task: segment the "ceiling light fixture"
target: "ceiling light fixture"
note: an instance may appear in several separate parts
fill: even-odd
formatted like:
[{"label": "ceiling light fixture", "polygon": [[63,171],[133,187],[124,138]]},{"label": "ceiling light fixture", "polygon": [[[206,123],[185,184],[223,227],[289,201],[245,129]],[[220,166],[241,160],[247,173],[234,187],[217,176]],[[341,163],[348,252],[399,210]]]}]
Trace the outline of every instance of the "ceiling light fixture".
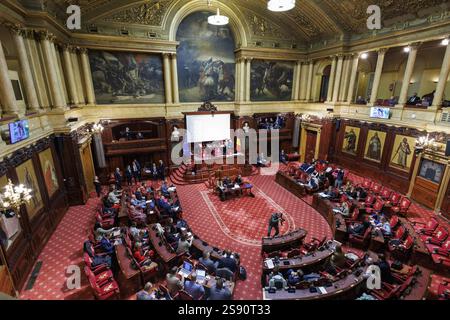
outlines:
[{"label": "ceiling light fixture", "polygon": [[294,0],[269,0],[267,6],[268,10],[276,12],[281,12],[288,11],[294,8],[296,3],[296,1]]},{"label": "ceiling light fixture", "polygon": [[364,52],[366,53],[362,53],[361,55],[361,59],[367,59],[368,57],[368,53]]},{"label": "ceiling light fixture", "polygon": [[217,13],[208,17],[208,23],[212,25],[220,26],[227,25],[229,22],[229,18],[226,16],[220,14],[220,10],[221,9],[217,8]]},{"label": "ceiling light fixture", "polygon": [[443,39],[441,43],[444,47],[445,46],[449,45],[450,41],[447,37],[446,39]]},{"label": "ceiling light fixture", "polygon": [[402,50],[406,53],[409,53],[411,50],[412,49],[408,46],[409,47],[406,47]]}]

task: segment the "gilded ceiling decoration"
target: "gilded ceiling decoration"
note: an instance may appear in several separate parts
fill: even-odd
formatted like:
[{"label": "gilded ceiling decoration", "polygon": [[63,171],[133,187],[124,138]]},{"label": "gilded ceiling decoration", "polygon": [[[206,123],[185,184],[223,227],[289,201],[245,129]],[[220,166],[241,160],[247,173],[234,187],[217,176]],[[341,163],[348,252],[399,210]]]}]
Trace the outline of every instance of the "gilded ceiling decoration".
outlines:
[{"label": "gilded ceiling decoration", "polygon": [[160,26],[167,10],[169,6],[172,1],[168,0],[163,0],[161,1],[146,2],[138,5],[118,12],[114,14],[103,19],[105,21],[110,22],[114,22],[136,24],[148,25],[153,26]]},{"label": "gilded ceiling decoration", "polygon": [[283,28],[260,16],[249,11],[246,14],[246,20],[250,27],[252,32],[253,36],[265,38],[285,39],[294,38],[296,37],[291,34],[284,32]]}]

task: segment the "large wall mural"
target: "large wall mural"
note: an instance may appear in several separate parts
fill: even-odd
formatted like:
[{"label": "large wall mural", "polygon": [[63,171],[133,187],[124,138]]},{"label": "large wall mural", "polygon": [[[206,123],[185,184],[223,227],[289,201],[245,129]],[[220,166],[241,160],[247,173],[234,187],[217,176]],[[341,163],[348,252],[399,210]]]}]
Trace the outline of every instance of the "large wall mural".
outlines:
[{"label": "large wall mural", "polygon": [[90,51],[89,54],[92,76],[97,104],[134,104],[157,103],[165,103],[165,98],[163,72],[162,59],[161,55],[124,52]]},{"label": "large wall mural", "polygon": [[180,25],[177,32],[177,39],[180,43],[177,52],[178,73],[180,101],[185,102],[220,101],[234,101],[235,97],[235,41],[231,30],[229,26],[221,26],[217,27],[208,24],[207,19],[211,14],[210,12],[197,12],[190,15],[183,20]]},{"label": "large wall mural", "polygon": [[291,100],[292,96],[294,66],[294,62],[267,61],[266,60],[253,60],[251,64],[251,101],[287,101]]}]

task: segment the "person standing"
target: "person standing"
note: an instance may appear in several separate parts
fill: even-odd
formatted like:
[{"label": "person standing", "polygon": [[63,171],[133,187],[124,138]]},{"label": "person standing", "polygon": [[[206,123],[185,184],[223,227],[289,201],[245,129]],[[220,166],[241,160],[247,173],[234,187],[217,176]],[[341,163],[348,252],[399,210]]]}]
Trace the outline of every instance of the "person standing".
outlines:
[{"label": "person standing", "polygon": [[270,218],[269,220],[268,235],[266,236],[271,237],[271,232],[274,227],[275,231],[274,237],[278,235],[279,235],[279,223],[283,221],[282,218],[281,214],[277,213],[273,213]]},{"label": "person standing", "polygon": [[94,180],[93,184],[94,183],[95,190],[98,198],[102,197],[101,196],[101,184],[98,177],[99,176],[95,176]]},{"label": "person standing", "polygon": [[132,179],[133,175],[132,172],[131,167],[132,166],[128,165],[125,171],[125,175],[126,181],[128,186],[131,186],[132,184]]},{"label": "person standing", "polygon": [[159,166],[158,168],[160,179],[164,181],[165,179],[165,166],[163,161],[161,160],[159,160]]},{"label": "person standing", "polygon": [[136,185],[141,179],[141,166],[137,159],[133,159],[135,160],[132,163],[132,174],[135,180]]},{"label": "person standing", "polygon": [[114,174],[116,187],[117,190],[121,190],[122,188],[122,176],[119,168],[116,168],[116,170]]}]

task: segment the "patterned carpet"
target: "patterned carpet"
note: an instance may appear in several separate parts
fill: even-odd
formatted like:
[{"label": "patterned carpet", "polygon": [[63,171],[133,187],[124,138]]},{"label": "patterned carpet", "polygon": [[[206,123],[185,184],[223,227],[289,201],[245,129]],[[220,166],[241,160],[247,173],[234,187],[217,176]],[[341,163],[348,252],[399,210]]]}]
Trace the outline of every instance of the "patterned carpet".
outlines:
[{"label": "patterned carpet", "polygon": [[[247,197],[222,202],[206,188],[205,184],[181,186],[177,186],[184,212],[184,217],[198,236],[212,245],[224,249],[240,252],[242,264],[247,270],[248,277],[246,281],[237,281],[234,299],[261,299],[262,295],[260,286],[261,262],[260,240],[267,232],[268,220],[272,212],[283,212],[287,221],[280,231],[285,232],[301,227],[308,230],[307,242],[313,237],[331,237],[331,231],[325,220],[310,206],[311,197],[301,200],[277,184],[273,176],[254,176],[249,179],[254,185],[255,198]],[[77,265],[83,267],[82,256],[82,246],[87,236],[87,232],[94,224],[94,209],[99,199],[91,198],[85,206],[71,207],[40,255],[38,260],[43,262],[42,268],[32,290],[21,290],[20,298],[37,300],[50,299],[90,298],[86,280],[82,276],[82,289],[70,291],[66,289],[67,265]],[[433,215],[432,211],[413,203],[410,209],[410,215],[412,219],[425,221]],[[363,178],[350,173],[350,179],[356,183],[362,182]],[[433,284],[441,277],[435,277]]]}]

